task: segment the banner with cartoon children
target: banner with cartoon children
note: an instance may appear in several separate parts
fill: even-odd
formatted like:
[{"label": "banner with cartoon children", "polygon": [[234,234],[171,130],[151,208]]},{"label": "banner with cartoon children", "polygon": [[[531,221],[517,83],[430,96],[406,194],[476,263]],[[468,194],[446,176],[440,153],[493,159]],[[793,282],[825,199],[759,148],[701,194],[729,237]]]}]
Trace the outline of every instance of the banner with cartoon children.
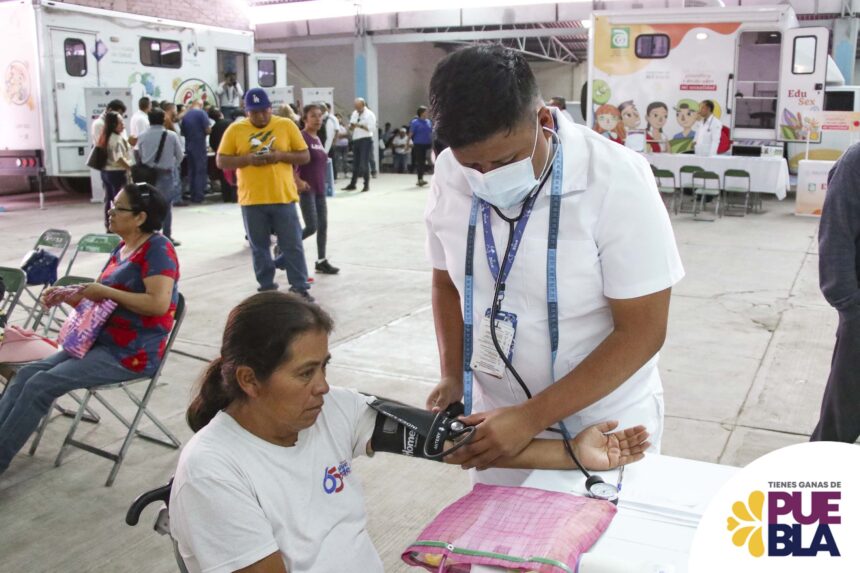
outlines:
[{"label": "banner with cartoon children", "polygon": [[740,23],[640,24],[614,25],[609,16],[597,16],[594,23],[589,119],[594,130],[613,141],[625,144],[628,133],[645,131],[645,152],[658,153],[684,153],[693,151],[701,101],[709,100],[714,103],[714,115],[728,125],[728,119],[723,117],[729,77],[733,71],[736,33]]}]

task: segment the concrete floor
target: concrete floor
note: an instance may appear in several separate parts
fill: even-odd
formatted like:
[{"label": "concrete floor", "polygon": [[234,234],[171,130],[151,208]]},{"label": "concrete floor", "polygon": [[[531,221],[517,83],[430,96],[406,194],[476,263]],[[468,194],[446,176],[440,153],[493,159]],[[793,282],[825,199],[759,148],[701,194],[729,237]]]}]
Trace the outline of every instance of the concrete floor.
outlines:
[{"label": "concrete floor", "polygon": [[[817,220],[794,217],[792,201],[765,200],[765,213],[704,224],[684,214],[672,220],[688,276],[673,291],[668,340],[661,354],[661,370],[666,391],[666,426],[663,454],[740,466],[774,449],[806,440],[815,424],[834,340],[836,313],[824,301],[817,287]],[[342,269],[340,276],[318,276],[312,294],[336,318],[329,382],[421,404],[437,377],[437,355],[429,301],[430,272],[423,252],[424,232],[422,217],[426,191],[414,187],[411,176],[381,175],[368,194],[343,194],[330,201],[330,260]],[[150,509],[136,529],[122,522],[129,503],[139,492],[164,482],[174,469],[178,452],[140,441],[134,443],[114,487],[103,488],[110,463],[82,451],[72,452],[59,470],[52,464],[70,420],[61,418],[52,421],[36,456],[19,455],[0,481],[0,571],[176,571],[168,543],[149,529],[154,512]],[[215,204],[176,210],[175,225],[182,271],[181,288],[188,302],[188,315],[175,347],[185,355],[172,354],[151,407],[184,441],[191,437],[183,416],[194,380],[208,359],[216,355],[227,310],[256,289],[238,206]],[[366,490],[370,531],[389,571],[404,571],[399,554],[440,508],[469,490],[467,476],[458,469],[389,455],[355,464]],[[17,265],[43,229],[67,228],[74,238],[101,229],[100,207],[60,193],[51,193],[46,211],[39,211],[34,196],[0,197],[0,265]],[[80,435],[102,447],[118,445],[122,427],[106,419],[96,426],[85,425]],[[100,261],[83,259],[76,273],[94,272]],[[306,242],[310,261],[316,244]]]}]

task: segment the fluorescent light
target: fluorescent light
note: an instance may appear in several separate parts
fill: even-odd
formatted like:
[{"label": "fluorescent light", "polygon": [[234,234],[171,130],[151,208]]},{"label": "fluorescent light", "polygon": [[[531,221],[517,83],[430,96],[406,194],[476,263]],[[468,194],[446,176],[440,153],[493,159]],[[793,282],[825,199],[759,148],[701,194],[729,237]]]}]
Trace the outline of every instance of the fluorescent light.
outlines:
[{"label": "fluorescent light", "polygon": [[708,38],[708,34],[704,32],[700,32],[696,34],[696,39],[699,40],[704,40]]},{"label": "fluorescent light", "polygon": [[586,19],[581,21],[582,27],[586,29],[590,29],[592,25],[592,21],[590,19]]},{"label": "fluorescent light", "polygon": [[[357,13],[368,14],[426,11],[451,10],[498,7],[538,5],[552,3],[545,0],[411,0],[407,3],[400,0],[307,0],[309,1],[254,6],[249,9],[249,18],[254,25],[259,24],[322,19],[353,16]],[[559,3],[583,3],[591,0],[568,0]]]}]

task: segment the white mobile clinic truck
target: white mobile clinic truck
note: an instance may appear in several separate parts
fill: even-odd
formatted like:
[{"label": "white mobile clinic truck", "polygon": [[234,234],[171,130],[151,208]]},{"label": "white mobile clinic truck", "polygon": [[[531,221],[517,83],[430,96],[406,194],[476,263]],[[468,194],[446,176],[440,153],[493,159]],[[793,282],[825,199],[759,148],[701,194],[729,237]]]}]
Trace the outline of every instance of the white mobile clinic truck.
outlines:
[{"label": "white mobile clinic truck", "polygon": [[843,84],[844,79],[828,55],[829,29],[818,27],[800,27],[792,7],[788,6],[744,8],[710,8],[675,10],[638,10],[630,12],[594,12],[589,53],[588,125],[610,137],[623,142],[625,133],[645,131],[646,147],[653,151],[681,153],[692,149],[694,117],[701,101],[710,99],[716,105],[715,114],[731,131],[731,139],[763,143],[774,141],[821,143],[821,130],[815,114],[824,109],[826,83]]},{"label": "white mobile clinic truck", "polygon": [[0,35],[3,45],[0,55],[0,70],[4,78],[0,102],[0,176],[42,175],[56,178],[63,188],[88,190],[90,173],[85,164],[91,144],[87,128],[111,98],[126,101],[128,118],[137,110],[137,100],[144,96],[184,104],[194,99],[215,100],[215,91],[225,72],[233,71],[244,88],[261,87],[273,90],[286,87],[286,54],[254,53],[253,33],[90,8],[44,0],[16,0],[0,2]]}]

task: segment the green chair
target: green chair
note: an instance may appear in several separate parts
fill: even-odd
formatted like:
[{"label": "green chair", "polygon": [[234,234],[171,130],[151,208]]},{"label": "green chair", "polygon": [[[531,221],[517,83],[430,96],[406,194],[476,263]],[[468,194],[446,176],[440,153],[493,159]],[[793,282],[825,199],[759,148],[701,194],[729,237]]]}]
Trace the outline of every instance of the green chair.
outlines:
[{"label": "green chair", "polygon": [[19,268],[4,267],[0,267],[0,279],[2,279],[5,286],[5,293],[0,301],[0,313],[10,317],[13,311],[18,303],[26,285],[26,275],[24,271]]},{"label": "green chair", "polygon": [[[33,250],[42,249],[56,256],[59,262],[61,262],[66,253],[71,242],[71,236],[68,231],[59,229],[48,229],[39,236]],[[41,314],[42,307],[39,301],[42,293],[46,287],[45,285],[29,285],[32,289],[25,285],[19,303],[23,309],[28,310],[28,315],[23,325],[24,328],[32,327],[36,331],[36,325],[33,321],[36,316]],[[24,298],[29,299],[25,302]]]},{"label": "green chair", "polygon": [[[723,177],[724,211],[726,215],[745,216],[750,207],[751,191],[751,178],[748,171],[737,169],[729,169],[724,172]],[[739,201],[734,201],[732,197],[737,197]]]},{"label": "green chair", "polygon": [[654,168],[654,175],[657,186],[667,210],[671,213],[678,214],[680,200],[681,198],[681,190],[676,181],[674,173],[670,170]]},{"label": "green chair", "polygon": [[[693,176],[699,172],[705,171],[704,168],[697,165],[684,165],[679,171],[678,182],[680,187],[679,208],[679,212],[693,212],[694,208],[694,205],[690,205],[689,210],[685,209],[683,204],[684,194],[688,191],[692,194],[694,186],[693,181]],[[687,180],[687,184],[685,184],[685,177]]]},{"label": "green chair", "polygon": [[[721,188],[720,177],[717,173],[708,171],[701,171],[693,174],[694,196],[694,204],[693,217],[695,220],[710,221],[714,221],[718,217],[722,216],[721,207]],[[715,198],[714,218],[703,218],[698,215],[705,210],[705,199],[708,197]]]}]

